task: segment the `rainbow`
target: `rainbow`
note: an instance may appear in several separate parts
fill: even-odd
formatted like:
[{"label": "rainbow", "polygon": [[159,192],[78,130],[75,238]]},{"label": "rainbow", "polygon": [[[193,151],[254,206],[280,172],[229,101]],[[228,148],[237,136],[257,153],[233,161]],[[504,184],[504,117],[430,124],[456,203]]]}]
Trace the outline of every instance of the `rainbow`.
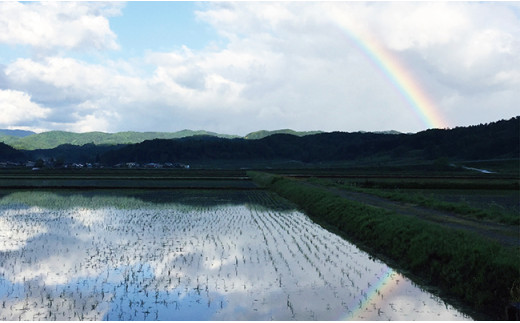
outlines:
[{"label": "rainbow", "polygon": [[382,273],[381,278],[369,287],[361,296],[352,301],[349,307],[354,310],[340,320],[359,320],[361,315],[365,310],[369,304],[374,303],[378,303],[377,298],[382,296],[386,294],[388,297],[388,293],[392,286],[391,282],[396,273],[391,267],[387,267],[386,271]]},{"label": "rainbow", "polygon": [[365,31],[358,25],[348,22],[348,18],[335,15],[332,20],[347,37],[354,42],[359,49],[363,52],[376,67],[393,85],[412,108],[415,114],[420,118],[424,125],[430,128],[447,128],[448,124],[442,116],[434,102],[424,90],[406,66],[392,53],[380,44],[378,40],[369,33]]}]

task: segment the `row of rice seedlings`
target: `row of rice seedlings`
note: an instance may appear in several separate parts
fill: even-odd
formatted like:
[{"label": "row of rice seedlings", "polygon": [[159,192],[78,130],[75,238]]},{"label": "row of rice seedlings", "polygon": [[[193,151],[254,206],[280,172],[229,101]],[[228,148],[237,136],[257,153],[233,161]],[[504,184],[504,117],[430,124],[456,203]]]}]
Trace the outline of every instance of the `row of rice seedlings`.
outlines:
[{"label": "row of rice seedlings", "polygon": [[[351,290],[350,296],[355,297],[362,297],[365,302],[368,297],[368,290],[371,286],[370,277],[372,273],[376,277],[376,281],[382,279],[381,274],[383,271],[384,266],[379,266],[379,271],[368,265],[363,265],[357,258],[363,257],[368,258],[364,254],[344,241],[340,239],[333,240],[325,237],[330,237],[330,235],[323,235],[318,232],[310,234],[305,234],[301,235],[301,232],[309,232],[309,228],[313,228],[316,231],[323,230],[317,226],[303,227],[298,236],[308,240],[307,243],[314,243],[315,253],[322,250],[320,247],[331,252],[324,257],[326,263],[331,265],[326,267],[329,272],[334,273],[333,268],[338,270],[346,266],[351,269],[354,274],[341,270],[341,276],[347,277],[350,284],[348,285],[341,283],[342,287],[356,288]],[[348,275],[356,275],[361,276],[364,271],[364,277],[368,277],[368,280],[361,282],[355,281]],[[333,290],[334,297],[338,298],[340,294],[334,284],[325,282],[327,286]],[[336,263],[335,259],[341,259],[340,254],[347,257],[346,261]],[[376,290],[377,294],[382,298],[384,297],[380,290]],[[347,303],[342,300],[341,304],[348,308]],[[378,316],[383,312],[378,307]],[[335,248],[328,248],[329,245],[337,247]],[[339,278],[343,282],[343,277]],[[332,274],[333,279],[336,275]],[[288,221],[283,222],[285,225]],[[295,229],[293,232],[298,233]],[[296,240],[296,236],[292,237]],[[368,259],[370,264],[372,261]],[[358,300],[361,302],[361,298]],[[351,263],[355,265],[354,267]],[[338,276],[340,276],[338,271]],[[353,295],[355,293],[358,295]]]},{"label": "row of rice seedlings", "polygon": [[[50,210],[40,209],[30,213],[25,207],[0,214],[2,221],[15,224],[23,231],[34,233],[18,236],[19,243],[15,249],[4,250],[5,257],[0,258],[0,295],[5,307],[1,312],[0,319],[19,319],[40,320],[104,319],[115,320],[238,319],[236,309],[246,304],[250,305],[248,310],[242,309],[243,319],[336,319],[337,312],[352,312],[354,308],[351,303],[361,297],[367,298],[367,288],[372,275],[383,272],[381,263],[373,268],[363,263],[364,256],[347,243],[317,226],[300,212],[271,212],[258,203],[243,206],[155,209],[144,208],[123,210],[115,208]],[[254,192],[252,197],[267,206],[274,200],[271,195]],[[35,226],[41,226],[39,233],[29,231]],[[347,293],[353,297],[351,301],[344,300]],[[366,277],[356,278],[364,269]]]},{"label": "row of rice seedlings", "polygon": [[[64,236],[54,236],[53,239],[55,241],[50,241],[50,245],[47,243],[48,250],[56,249],[57,250],[63,251],[63,248],[51,248],[58,246],[53,246],[53,242],[57,241],[59,244],[63,244],[64,240],[66,240]],[[91,257],[89,262],[88,260],[86,268],[89,268],[88,264],[93,262],[94,263],[99,263],[99,258],[102,254],[100,248],[96,247],[95,251]],[[32,258],[27,259],[26,254],[30,252],[30,249],[22,248],[18,253],[18,254],[24,262],[28,262],[30,265],[33,261]],[[108,250],[106,258],[108,260],[114,260],[113,249],[111,245],[109,248],[105,248]],[[14,272],[24,272],[22,268],[18,269],[14,269],[18,263],[15,261],[11,263]],[[67,272],[59,272],[59,268],[57,272],[56,270],[56,275],[67,275]],[[68,248],[64,250],[66,254],[70,254]],[[70,318],[73,316],[69,317],[64,316],[64,318]],[[107,231],[112,231],[109,227]],[[23,275],[23,280],[27,279]],[[46,277],[46,283],[49,277]],[[3,266],[4,270],[7,266]],[[59,302],[53,302],[56,304]],[[70,313],[70,307],[68,311]],[[75,265],[75,270],[77,267]],[[19,257],[14,258],[18,259]],[[59,304],[55,306],[59,306]],[[86,305],[82,306],[85,307]],[[53,315],[56,316],[56,314]]]},{"label": "row of rice seedlings", "polygon": [[[285,238],[285,233],[288,231],[282,229],[280,223],[287,223],[287,221],[278,221],[279,218],[283,218],[285,216],[281,214],[274,215],[268,213],[265,221],[261,219],[259,222],[264,225],[266,231],[272,234],[278,234],[283,242],[284,243],[276,243],[276,239],[273,235],[273,245],[277,250],[278,260],[286,264],[289,273],[288,278],[293,278],[295,277],[293,273],[290,273],[290,267],[286,257],[280,250],[277,246],[283,245],[287,251],[288,251],[292,258],[296,256],[295,252],[290,249],[288,241],[287,242]],[[308,281],[308,273],[312,271],[310,271],[300,265],[302,277],[295,282],[303,282],[307,279]],[[307,257],[308,264],[314,269],[312,272],[316,271],[322,280],[325,278],[319,273],[319,269],[318,265],[315,265],[313,261]],[[292,236],[291,246],[296,240],[296,236]],[[290,309],[292,314],[294,309],[292,305],[287,307]],[[317,282],[315,280],[312,284],[313,286],[317,286]],[[301,249],[300,253],[305,257],[306,255]],[[328,285],[326,280],[323,285]],[[280,276],[280,282],[283,278],[283,276]],[[269,241],[266,238],[266,240],[269,245]]]},{"label": "row of rice seedlings", "polygon": [[[306,243],[307,249],[312,252],[311,257],[305,257],[309,261],[309,265],[317,271],[327,271],[327,275],[320,275],[323,282],[322,286],[329,289],[332,293],[332,297],[338,300],[344,298],[345,292],[339,292],[340,284],[343,289],[347,288],[350,297],[355,298],[362,302],[367,300],[368,296],[368,292],[372,286],[373,281],[372,275],[381,280],[380,273],[385,270],[375,268],[365,262],[374,262],[370,259],[358,261],[361,255],[366,259],[367,255],[352,247],[351,245],[340,239],[330,239],[331,235],[320,232],[322,229],[318,226],[301,226],[298,231],[294,229],[293,242],[298,248],[298,241]],[[273,227],[269,230],[275,230],[277,224],[280,228],[288,223],[288,217],[284,214],[279,214],[273,218],[273,221],[264,221],[264,224],[273,223]],[[348,309],[348,305],[345,301],[341,301],[341,305]],[[298,251],[306,256],[305,250],[300,247]],[[306,221],[304,220],[297,223],[291,223],[295,229],[298,224]],[[351,272],[338,269],[345,267],[350,268]],[[380,290],[376,290],[377,294],[382,298],[384,297]],[[320,288],[320,286],[315,280],[313,287]],[[322,257],[317,256],[319,251],[326,261],[321,261]],[[296,252],[288,252],[293,258]],[[360,276],[354,280],[349,276]],[[336,285],[336,277],[341,283]],[[345,260],[341,261],[340,252]],[[335,245],[338,248],[328,248]],[[309,272],[302,267],[302,271]],[[359,281],[361,276],[365,278]],[[323,296],[323,290],[319,293]],[[289,230],[284,230],[286,234]],[[328,308],[332,304],[327,304]],[[377,312],[381,315],[381,310]],[[347,280],[349,284],[344,283]],[[378,267],[381,268],[380,262]]]},{"label": "row of rice seedlings", "polygon": [[[280,258],[281,262],[286,264],[287,268],[290,268],[289,264],[285,256],[280,252],[279,247],[280,245],[284,245],[291,255],[295,253],[288,250],[292,249],[289,246],[289,242],[295,242],[295,236],[290,240],[286,240],[285,232],[281,232],[280,226],[276,219],[277,217],[272,214],[268,213],[267,217],[264,218],[268,219],[262,223],[266,226],[266,231],[270,232],[273,234],[273,238],[276,242],[276,238],[274,238],[274,234],[276,233],[280,236],[281,243],[276,243],[275,245],[278,255],[280,255],[279,260]],[[312,268],[312,272],[316,272],[321,278],[321,274],[319,273],[319,269],[309,258],[305,252],[301,253],[311,267]],[[305,269],[301,272],[308,275],[310,271]],[[281,216],[280,214],[277,216]]]}]

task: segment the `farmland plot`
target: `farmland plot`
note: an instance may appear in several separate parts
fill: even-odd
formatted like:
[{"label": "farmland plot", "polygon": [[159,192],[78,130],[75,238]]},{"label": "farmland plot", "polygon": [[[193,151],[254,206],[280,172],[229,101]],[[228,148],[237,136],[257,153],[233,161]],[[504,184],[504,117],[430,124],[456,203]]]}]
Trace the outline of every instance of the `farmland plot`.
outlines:
[{"label": "farmland plot", "polygon": [[[410,282],[407,278],[380,261],[369,256],[350,243],[316,225],[304,214],[294,209],[284,200],[264,191],[248,191],[243,202],[215,197],[221,203],[209,202],[208,193],[182,193],[186,203],[163,201],[178,193],[169,190],[160,200],[164,203],[153,203],[132,197],[93,194],[87,197],[78,193],[64,196],[42,192],[17,192],[4,195],[0,201],[0,320],[334,320],[343,319],[366,320],[468,320],[472,319]],[[193,203],[203,194],[199,204]]]}]

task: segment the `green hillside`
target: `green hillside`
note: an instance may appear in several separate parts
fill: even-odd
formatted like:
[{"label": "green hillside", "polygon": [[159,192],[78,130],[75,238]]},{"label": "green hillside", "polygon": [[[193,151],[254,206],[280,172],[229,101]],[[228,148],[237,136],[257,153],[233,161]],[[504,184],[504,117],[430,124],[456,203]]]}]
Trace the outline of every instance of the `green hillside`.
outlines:
[{"label": "green hillside", "polygon": [[270,131],[266,130],[262,130],[254,132],[249,133],[243,138],[253,140],[257,139],[261,139],[269,136],[275,134],[288,134],[298,136],[300,137],[303,136],[316,134],[323,133],[322,131],[308,131],[300,132],[289,129],[282,129],[278,130]]},{"label": "green hillside", "polygon": [[[104,145],[133,144],[142,142],[146,140],[161,139],[175,139],[203,135],[229,139],[234,138],[239,138],[239,136],[233,135],[222,134],[201,130],[182,130],[177,132],[135,132],[131,131],[114,133],[95,132],[79,133],[60,131],[52,131],[29,135],[22,137],[6,133],[4,134],[0,133],[0,141],[17,149],[22,150],[51,149],[64,144],[70,144],[79,146],[87,144]],[[274,134],[290,134],[298,137],[322,133],[321,131],[310,131],[300,132],[289,129],[282,129],[271,131],[263,130],[250,133],[243,138],[248,139],[261,139]]]},{"label": "green hillside", "polygon": [[70,144],[79,146],[91,143],[99,145],[133,144],[142,142],[146,140],[159,139],[173,139],[193,136],[198,135],[206,135],[224,138],[234,138],[238,136],[220,134],[201,130],[197,131],[189,130],[184,130],[176,132],[125,132],[111,133],[97,132],[77,133],[62,131],[53,131],[45,132],[24,137],[4,136],[0,136],[0,141],[17,149],[24,150],[47,149],[51,149],[64,144]]}]

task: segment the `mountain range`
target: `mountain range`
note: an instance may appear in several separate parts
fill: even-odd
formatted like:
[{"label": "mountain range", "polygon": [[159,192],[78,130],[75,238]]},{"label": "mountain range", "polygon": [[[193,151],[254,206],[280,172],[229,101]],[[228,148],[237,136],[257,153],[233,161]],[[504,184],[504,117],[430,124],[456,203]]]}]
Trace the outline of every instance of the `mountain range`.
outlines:
[{"label": "mountain range", "polygon": [[[80,146],[85,144],[106,145],[131,144],[139,143],[146,140],[161,139],[175,139],[202,135],[223,138],[241,138],[240,136],[224,134],[201,130],[183,130],[176,132],[120,132],[114,133],[94,132],[78,133],[62,131],[53,131],[37,133],[21,130],[14,130],[0,129],[0,141],[16,149],[22,150],[51,149],[66,144],[76,145]],[[260,139],[275,134],[284,133],[299,136],[321,133],[321,131],[300,132],[289,129],[271,131],[263,130],[250,133],[243,137],[246,139]]]},{"label": "mountain range", "polygon": [[8,136],[13,137],[20,138],[36,134],[35,132],[23,130],[15,129],[16,130],[4,129],[0,129],[0,137]]},{"label": "mountain range", "polygon": [[[5,144],[0,144],[0,161],[31,160],[58,160],[62,163],[84,162],[97,163],[110,166],[120,163],[134,162],[141,163],[160,163],[173,162],[218,165],[223,161],[238,162],[247,167],[256,163],[268,164],[273,161],[277,161],[314,164],[341,161],[349,161],[359,163],[387,163],[402,160],[410,161],[461,160],[478,160],[503,158],[518,159],[520,155],[520,117],[467,127],[458,127],[451,129],[431,129],[412,134],[357,132],[323,132],[299,133],[288,130],[273,132],[255,132],[244,137],[220,135],[212,133],[187,131],[176,134],[177,138],[158,138],[159,135],[172,136],[164,133],[137,133],[131,132],[108,134],[98,132],[81,134],[54,131],[40,134],[35,134],[19,138],[20,142],[33,138],[40,139],[32,142],[34,147],[60,145],[53,148],[41,149],[15,149]],[[138,140],[142,142],[131,143]]]}]

